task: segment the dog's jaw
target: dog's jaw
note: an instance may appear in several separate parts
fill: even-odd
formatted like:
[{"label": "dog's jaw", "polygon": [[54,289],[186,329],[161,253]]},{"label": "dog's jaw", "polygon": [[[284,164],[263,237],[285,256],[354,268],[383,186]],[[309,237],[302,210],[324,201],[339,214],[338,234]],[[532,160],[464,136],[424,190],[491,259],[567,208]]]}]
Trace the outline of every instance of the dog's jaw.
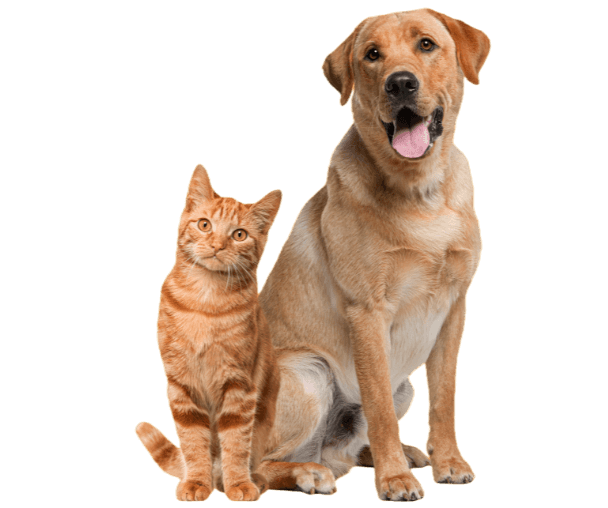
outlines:
[{"label": "dog's jaw", "polygon": [[[430,114],[425,117],[420,116],[409,107],[405,107],[401,108],[390,123],[384,122],[381,118],[380,120],[386,132],[388,142],[396,156],[404,160],[419,160],[426,157],[430,154],[437,139],[443,132],[443,125],[442,123],[444,114],[443,107],[439,106]],[[417,130],[420,134],[419,135],[428,137],[422,141],[424,151],[422,154],[410,157],[403,154],[404,150],[397,150],[395,136],[405,135],[412,138],[412,132]]]}]

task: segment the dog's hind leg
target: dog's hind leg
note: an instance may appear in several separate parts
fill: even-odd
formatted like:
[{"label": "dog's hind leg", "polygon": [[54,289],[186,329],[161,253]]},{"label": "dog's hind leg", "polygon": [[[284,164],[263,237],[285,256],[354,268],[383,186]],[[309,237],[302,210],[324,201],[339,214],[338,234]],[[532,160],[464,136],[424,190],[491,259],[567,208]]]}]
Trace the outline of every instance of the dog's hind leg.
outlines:
[{"label": "dog's hind leg", "polygon": [[333,397],[332,386],[332,377],[327,361],[308,350],[297,351],[283,350],[280,354],[281,384],[276,409],[276,417],[270,440],[270,450],[255,471],[267,480],[268,488],[275,490],[300,490],[310,494],[316,493],[329,494],[335,492],[335,476],[329,468],[319,464],[328,410]]},{"label": "dog's hind leg", "polygon": [[258,468],[257,472],[265,477],[268,482],[268,487],[273,490],[300,490],[309,494],[332,494],[336,491],[335,478],[331,470],[325,466],[312,462],[298,463],[300,462],[285,462],[263,461]]},{"label": "dog's hind leg", "polygon": [[[425,467],[431,464],[430,460],[428,458],[422,451],[415,447],[402,444],[402,448],[410,469],[415,468],[420,468]],[[374,467],[371,453],[369,445],[364,446],[359,454],[357,465],[363,467]]]}]

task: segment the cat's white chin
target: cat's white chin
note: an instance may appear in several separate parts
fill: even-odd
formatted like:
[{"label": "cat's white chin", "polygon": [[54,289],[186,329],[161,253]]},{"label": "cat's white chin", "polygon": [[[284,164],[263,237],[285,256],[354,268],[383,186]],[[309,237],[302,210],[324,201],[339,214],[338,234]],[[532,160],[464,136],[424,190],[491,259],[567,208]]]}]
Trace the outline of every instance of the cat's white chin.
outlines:
[{"label": "cat's white chin", "polygon": [[226,271],[227,267],[224,263],[215,256],[210,256],[212,257],[205,258],[201,260],[204,267],[211,271]]}]

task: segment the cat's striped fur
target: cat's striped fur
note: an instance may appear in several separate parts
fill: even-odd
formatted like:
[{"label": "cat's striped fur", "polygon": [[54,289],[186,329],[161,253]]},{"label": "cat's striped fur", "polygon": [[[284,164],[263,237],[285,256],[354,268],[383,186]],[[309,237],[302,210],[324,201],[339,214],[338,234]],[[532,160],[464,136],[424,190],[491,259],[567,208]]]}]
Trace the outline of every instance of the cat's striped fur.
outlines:
[{"label": "cat's striped fur", "polygon": [[162,285],[157,324],[157,342],[167,381],[167,398],[179,440],[179,449],[159,430],[148,422],[140,422],[135,429],[137,436],[161,470],[180,479],[175,493],[179,501],[205,501],[215,489],[223,491],[230,500],[256,501],[266,489],[305,488],[314,491],[320,477],[326,490],[336,481],[328,469],[313,463],[288,463],[262,460],[276,445],[270,437],[275,419],[276,401],[280,383],[280,373],[264,316],[258,302],[257,268],[268,240],[268,233],[278,213],[282,197],[281,190],[274,190],[255,203],[245,204],[233,198],[220,196],[213,189],[206,169],[200,163],[193,172],[179,224],[175,264]]}]

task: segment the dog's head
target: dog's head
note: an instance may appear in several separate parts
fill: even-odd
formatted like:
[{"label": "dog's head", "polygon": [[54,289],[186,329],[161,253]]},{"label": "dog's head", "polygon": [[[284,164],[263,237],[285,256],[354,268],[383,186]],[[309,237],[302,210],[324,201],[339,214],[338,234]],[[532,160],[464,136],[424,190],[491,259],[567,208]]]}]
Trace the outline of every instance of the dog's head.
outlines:
[{"label": "dog's head", "polygon": [[375,153],[394,162],[413,161],[428,157],[444,137],[452,135],[462,96],[464,77],[474,84],[479,84],[479,72],[489,52],[490,42],[484,33],[462,22],[428,9],[399,13],[365,19],[354,31],[325,61],[323,68],[326,78],[341,94],[341,104],[345,105],[354,87],[353,111],[358,130]]}]

